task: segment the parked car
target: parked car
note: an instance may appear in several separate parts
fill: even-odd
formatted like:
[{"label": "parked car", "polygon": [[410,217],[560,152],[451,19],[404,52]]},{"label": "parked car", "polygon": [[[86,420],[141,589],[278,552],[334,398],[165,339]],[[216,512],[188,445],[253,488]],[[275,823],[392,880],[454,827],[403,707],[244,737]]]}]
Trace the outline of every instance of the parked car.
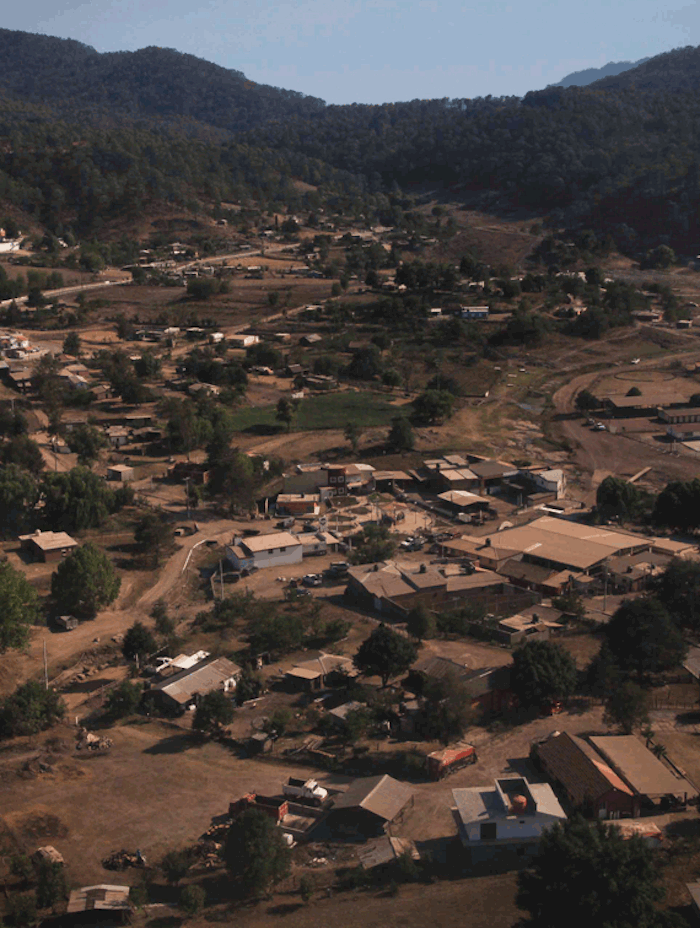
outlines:
[{"label": "parked car", "polygon": [[309,587],[317,587],[322,585],[322,577],[317,574],[308,574],[303,577],[302,582],[304,586]]}]

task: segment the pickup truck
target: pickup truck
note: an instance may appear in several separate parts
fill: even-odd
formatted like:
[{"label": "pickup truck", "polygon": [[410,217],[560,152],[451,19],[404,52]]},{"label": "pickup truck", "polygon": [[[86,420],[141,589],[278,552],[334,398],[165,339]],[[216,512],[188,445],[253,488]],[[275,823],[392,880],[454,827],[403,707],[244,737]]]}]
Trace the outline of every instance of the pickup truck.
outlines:
[{"label": "pickup truck", "polygon": [[322,787],[313,779],[304,780],[297,778],[290,777],[288,781],[283,787],[283,795],[287,797],[310,801],[319,804],[325,801],[328,795],[327,790]]}]

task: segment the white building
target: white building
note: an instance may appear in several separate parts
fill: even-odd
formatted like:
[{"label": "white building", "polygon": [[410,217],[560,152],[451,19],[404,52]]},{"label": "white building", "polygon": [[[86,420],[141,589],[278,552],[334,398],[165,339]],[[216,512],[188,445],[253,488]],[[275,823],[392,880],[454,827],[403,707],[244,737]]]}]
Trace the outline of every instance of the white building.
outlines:
[{"label": "white building", "polygon": [[556,468],[532,473],[531,475],[534,482],[543,492],[556,493],[557,499],[563,497],[566,487],[566,476],[562,469]]},{"label": "white building", "polygon": [[337,551],[341,539],[329,532],[319,531],[317,532],[306,532],[300,533],[295,536],[302,544],[303,549],[302,556],[324,555],[330,551],[332,552]]},{"label": "white building", "polygon": [[549,784],[530,784],[524,777],[498,778],[492,787],[481,787],[452,790],[459,821],[459,835],[463,845],[470,850],[472,862],[491,859],[510,853],[519,856],[530,856],[536,853],[543,831],[557,822],[564,822],[567,817]]},{"label": "white building", "polygon": [[253,567],[260,568],[301,563],[303,554],[303,545],[299,538],[287,532],[278,532],[259,536],[243,538],[235,537],[232,546],[226,546],[226,557],[237,571]]},{"label": "white building", "polygon": [[249,334],[233,334],[228,336],[227,337],[227,341],[230,346],[236,348],[246,348],[259,343],[260,341],[260,336]]}]

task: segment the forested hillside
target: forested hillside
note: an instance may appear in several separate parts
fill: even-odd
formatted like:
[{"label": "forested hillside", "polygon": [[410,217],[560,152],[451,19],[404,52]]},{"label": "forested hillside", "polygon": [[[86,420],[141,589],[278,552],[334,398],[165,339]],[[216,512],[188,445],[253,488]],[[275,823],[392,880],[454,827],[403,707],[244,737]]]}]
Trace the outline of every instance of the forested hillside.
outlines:
[{"label": "forested hillside", "polygon": [[602,80],[607,77],[616,76],[624,72],[637,67],[650,59],[645,58],[635,62],[626,61],[622,62],[610,62],[599,68],[590,68],[570,73],[560,80],[551,86],[565,87],[578,86],[587,86],[596,81]]},{"label": "forested hillside", "polygon": [[323,100],[249,81],[240,71],[228,70],[198,58],[169,49],[153,47],[133,52],[99,53],[90,47],[75,41],[0,29],[0,88],[13,97],[71,112],[78,108],[94,116],[102,113],[123,114],[131,116],[186,118],[232,132],[241,131],[270,120],[307,116],[325,107]]},{"label": "forested hillside", "polygon": [[[64,229],[96,233],[106,219],[146,212],[155,201],[187,203],[246,200],[261,204],[315,209],[325,203],[371,218],[387,210],[388,197],[422,185],[449,188],[451,197],[479,195],[490,209],[523,207],[557,225],[609,232],[623,249],[635,253],[664,242],[683,254],[696,254],[700,229],[700,49],[680,49],[589,87],[552,87],[517,98],[423,100],[377,106],[325,106],[321,100],[247,82],[245,76],[170,50],[153,48],[131,53],[100,54],[80,43],[0,30],[3,67],[0,83],[0,196],[36,217],[53,231]],[[296,180],[314,187],[301,194]]]}]

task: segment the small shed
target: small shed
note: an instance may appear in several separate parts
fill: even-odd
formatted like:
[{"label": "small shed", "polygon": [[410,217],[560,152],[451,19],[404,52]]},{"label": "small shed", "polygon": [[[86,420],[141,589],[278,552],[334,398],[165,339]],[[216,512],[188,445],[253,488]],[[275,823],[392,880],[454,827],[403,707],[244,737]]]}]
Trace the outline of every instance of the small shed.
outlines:
[{"label": "small shed", "polygon": [[250,754],[270,753],[273,749],[274,741],[267,732],[255,732],[248,740],[247,746]]},{"label": "small shed", "polygon": [[107,476],[110,481],[129,482],[134,480],[134,469],[132,466],[124,464],[118,464],[114,465],[110,465],[107,470]]},{"label": "small shed", "polygon": [[356,779],[346,792],[336,798],[327,820],[327,825],[331,832],[348,837],[365,838],[381,835],[394,823],[399,822],[407,810],[413,805],[414,795],[410,787],[388,775]]},{"label": "small shed", "polygon": [[129,899],[130,887],[121,885],[100,884],[81,888],[71,891],[67,908],[67,914],[71,923],[88,925],[121,923],[127,921],[132,909]]},{"label": "small shed", "polygon": [[54,623],[56,627],[64,631],[71,631],[78,627],[79,621],[75,616],[69,615],[60,615],[54,617]]},{"label": "small shed", "polygon": [[409,855],[415,861],[420,860],[420,855],[414,842],[410,839],[385,836],[370,843],[358,854],[360,864],[365,870],[369,870],[389,865],[405,855]]}]

